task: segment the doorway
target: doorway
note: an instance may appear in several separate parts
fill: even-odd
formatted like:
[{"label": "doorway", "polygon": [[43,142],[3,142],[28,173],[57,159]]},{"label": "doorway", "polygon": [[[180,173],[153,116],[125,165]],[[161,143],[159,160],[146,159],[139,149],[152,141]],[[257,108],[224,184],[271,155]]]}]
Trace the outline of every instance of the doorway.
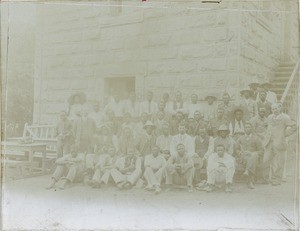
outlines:
[{"label": "doorway", "polygon": [[105,78],[104,81],[104,90],[105,96],[110,96],[115,92],[117,92],[120,96],[121,99],[126,99],[131,91],[135,91],[135,77],[121,77],[117,78]]}]

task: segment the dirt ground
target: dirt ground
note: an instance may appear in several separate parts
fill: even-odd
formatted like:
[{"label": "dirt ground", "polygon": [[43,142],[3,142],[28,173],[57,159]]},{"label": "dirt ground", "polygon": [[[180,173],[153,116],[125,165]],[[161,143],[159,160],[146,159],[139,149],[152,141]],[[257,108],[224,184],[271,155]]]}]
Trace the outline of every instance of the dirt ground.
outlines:
[{"label": "dirt ground", "polygon": [[233,192],[229,194],[222,191],[208,193],[201,191],[188,192],[182,189],[177,189],[173,191],[163,191],[158,195],[139,189],[133,189],[129,191],[119,191],[114,188],[91,189],[81,184],[62,190],[45,190],[45,186],[49,183],[50,175],[11,181],[4,184],[3,191],[3,229],[25,229],[29,230],[38,229],[104,229],[108,230],[117,229],[137,230],[170,229],[183,229],[187,230],[196,229],[210,230],[215,229],[223,230],[229,228],[244,229],[289,230],[298,228],[298,219],[296,211],[295,170],[295,161],[289,160],[287,181],[280,186],[262,185],[257,185],[255,190],[248,190],[245,185],[240,183],[234,185]]}]

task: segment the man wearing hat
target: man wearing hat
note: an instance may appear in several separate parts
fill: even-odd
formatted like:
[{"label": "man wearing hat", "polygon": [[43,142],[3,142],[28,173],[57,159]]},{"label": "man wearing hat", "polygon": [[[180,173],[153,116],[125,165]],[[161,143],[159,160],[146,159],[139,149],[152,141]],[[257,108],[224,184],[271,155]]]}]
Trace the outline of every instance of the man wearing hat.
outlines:
[{"label": "man wearing hat", "polygon": [[225,148],[225,152],[231,155],[233,155],[235,147],[235,141],[229,136],[230,132],[227,126],[225,125],[221,125],[218,130],[218,135],[214,140],[214,151],[216,151],[216,147],[219,145],[223,145]]},{"label": "man wearing hat", "polygon": [[242,108],[244,112],[244,118],[247,122],[249,120],[256,115],[256,105],[255,101],[251,98],[253,96],[253,92],[251,89],[247,88],[240,91],[240,92],[242,96],[242,99],[241,99],[239,104]]},{"label": "man wearing hat", "polygon": [[60,158],[56,160],[56,168],[52,176],[52,180],[50,184],[46,188],[46,189],[50,189],[55,187],[56,183],[60,181],[61,179],[61,184],[59,187],[60,189],[64,189],[67,184],[70,184],[77,181],[78,182],[82,181],[83,178],[84,162],[85,157],[83,153],[78,153],[77,149],[74,145],[71,149],[71,153]]},{"label": "man wearing hat", "polygon": [[[263,160],[262,168],[263,172],[263,183],[268,183],[270,177],[272,185],[276,186],[281,184],[284,168],[285,158],[285,154],[287,147],[286,138],[295,132],[295,125],[287,114],[281,113],[279,105],[276,103],[272,105],[272,110],[273,114],[268,117],[268,126],[265,138],[263,144],[265,148],[265,152]],[[271,177],[269,175],[271,167]],[[294,128],[288,130],[287,128]]]},{"label": "man wearing hat", "polygon": [[259,85],[258,81],[254,81],[254,82],[249,83],[249,85],[248,85],[250,89],[250,91],[251,89],[253,93],[252,98],[255,102],[257,98],[257,96],[259,92],[258,87],[259,89]]},{"label": "man wearing hat", "polygon": [[187,187],[189,192],[192,192],[193,190],[194,167],[194,163],[192,157],[191,157],[186,153],[185,149],[185,145],[181,143],[178,143],[176,147],[176,151],[175,155],[171,156],[167,162],[165,170],[166,180],[166,185],[172,187],[173,183],[178,184],[182,184],[182,181],[186,182]]},{"label": "man wearing hat", "polygon": [[225,147],[221,144],[216,145],[216,149],[215,153],[211,154],[208,159],[207,164],[207,182],[208,186],[204,189],[208,192],[209,192],[213,191],[216,185],[224,185],[225,183],[225,190],[226,192],[230,192],[232,191],[231,186],[233,182],[233,178],[235,171],[235,160],[231,155],[226,152]]},{"label": "man wearing hat", "polygon": [[215,118],[216,114],[216,106],[214,102],[218,99],[216,97],[212,95],[209,95],[205,97],[206,104],[205,104],[203,108],[203,112],[204,120],[209,121],[214,118]]},{"label": "man wearing hat", "polygon": [[237,164],[239,168],[243,169],[244,171],[243,175],[247,177],[248,183],[247,181],[247,186],[251,189],[255,188],[254,187],[254,182],[256,174],[257,166],[259,157],[262,157],[264,151],[263,148],[261,138],[254,134],[252,128],[252,126],[250,122],[246,122],[245,125],[245,134],[238,138],[237,142],[236,159]]},{"label": "man wearing hat", "polygon": [[175,156],[177,152],[177,145],[179,144],[183,144],[185,148],[185,151],[188,156],[193,156],[195,152],[194,143],[194,142],[193,138],[186,133],[186,124],[184,123],[180,123],[178,126],[179,134],[173,136],[170,144],[170,152],[171,156]]},{"label": "man wearing hat", "polygon": [[158,145],[154,145],[151,153],[145,157],[144,165],[145,169],[144,174],[144,178],[146,179],[147,183],[146,189],[149,190],[155,190],[155,193],[159,193],[161,190],[160,186],[163,178],[165,169],[166,161],[164,157],[160,152]]},{"label": "man wearing hat", "polygon": [[244,114],[244,112],[242,108],[238,107],[234,110],[234,117],[232,121],[229,124],[230,135],[236,140],[242,135],[245,133],[244,128],[244,123],[245,123],[243,118]]},{"label": "man wearing hat", "polygon": [[155,126],[149,119],[144,126],[144,132],[138,137],[137,148],[137,149],[143,157],[144,156],[150,154],[151,152],[152,147],[156,144],[156,135],[154,131],[155,130]]},{"label": "man wearing hat", "polygon": [[224,118],[228,121],[230,121],[232,117],[233,109],[234,111],[235,106],[231,101],[230,103],[231,98],[230,100],[230,95],[226,92],[224,93],[223,93],[222,97],[222,101],[218,106],[218,108],[223,108],[224,112]]},{"label": "man wearing hat", "polygon": [[209,121],[208,130],[210,135],[214,137],[218,136],[217,135],[218,128],[223,124],[225,124],[227,127],[229,123],[228,121],[225,117],[224,115],[224,111],[223,107],[219,107],[217,110],[217,116]]},{"label": "man wearing hat", "polygon": [[270,90],[271,86],[271,83],[267,82],[265,83],[264,83],[260,86],[266,91],[267,97],[266,95],[266,100],[271,103],[271,106],[273,103],[277,103],[277,97],[276,93]]},{"label": "man wearing hat", "polygon": [[266,91],[263,90],[259,92],[258,97],[256,104],[256,111],[258,114],[258,108],[260,108],[264,107],[265,109],[265,116],[268,117],[271,113],[271,103],[266,99],[267,95]]}]

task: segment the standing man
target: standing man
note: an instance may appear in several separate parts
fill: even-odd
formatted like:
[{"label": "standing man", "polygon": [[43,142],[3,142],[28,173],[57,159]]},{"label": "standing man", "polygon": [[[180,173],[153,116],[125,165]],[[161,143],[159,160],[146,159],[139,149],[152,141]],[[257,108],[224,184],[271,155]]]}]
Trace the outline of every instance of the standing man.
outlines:
[{"label": "standing man", "polygon": [[260,107],[262,108],[258,108],[258,115],[254,117],[250,120],[251,125],[252,123],[253,132],[259,136],[263,141],[264,137],[264,136],[266,132],[268,124],[266,115],[266,111],[265,107]]},{"label": "standing man", "polygon": [[73,135],[72,124],[67,117],[67,113],[65,111],[61,111],[60,115],[60,119],[56,127],[57,145],[57,154],[58,158],[61,158],[63,155],[71,153],[70,152],[70,147],[74,140],[72,139],[74,138]]},{"label": "standing man", "polygon": [[152,149],[152,153],[146,156],[145,158],[144,165],[145,169],[144,174],[144,178],[146,179],[147,183],[146,189],[149,190],[155,190],[155,193],[160,193],[161,189],[161,182],[163,178],[164,174],[165,167],[166,161],[164,157],[158,152],[160,152],[159,147],[155,145]]},{"label": "standing man", "polygon": [[176,91],[175,94],[175,101],[174,99],[172,107],[173,113],[172,112],[173,116],[175,114],[179,111],[183,113],[185,113],[186,109],[186,104],[183,100],[182,97],[182,93],[180,91]]},{"label": "standing man", "polygon": [[123,117],[124,107],[124,103],[125,102],[121,101],[120,95],[118,93],[114,93],[112,100],[105,106],[104,110],[105,114],[110,110],[114,112],[114,116],[118,119],[121,119]]},{"label": "standing man", "polygon": [[189,136],[186,132],[186,126],[184,123],[180,123],[178,127],[179,132],[180,133],[172,137],[171,143],[170,146],[170,152],[171,156],[175,156],[177,152],[177,148],[178,144],[183,144],[185,148],[185,153],[190,157],[194,155],[195,149],[194,145],[194,141],[191,136]]},{"label": "standing man", "polygon": [[[291,121],[290,117],[286,114],[281,113],[279,105],[276,103],[272,105],[272,110],[273,114],[268,117],[268,124],[267,133],[264,142],[265,152],[263,160],[262,168],[263,172],[263,183],[268,183],[270,177],[272,185],[275,186],[280,185],[282,180],[285,160],[285,154],[287,147],[286,141],[286,137],[292,134],[296,129],[291,129],[287,132],[287,127],[294,127],[294,123]],[[271,166],[271,177],[269,176],[270,170]]]},{"label": "standing man", "polygon": [[92,111],[89,115],[89,118],[93,119],[95,122],[96,127],[96,131],[98,132],[100,131],[100,127],[103,123],[104,119],[104,116],[102,111],[100,111],[100,105],[99,101],[95,101],[93,105],[93,113]]},{"label": "standing man", "polygon": [[264,91],[260,91],[258,95],[259,96],[256,103],[256,109],[257,107],[256,111],[258,112],[258,108],[260,108],[264,107],[266,112],[266,117],[268,117],[271,113],[271,103],[266,100],[266,95],[267,97],[266,91],[262,90]]},{"label": "standing man", "polygon": [[228,126],[228,121],[225,117],[224,115],[224,111],[223,107],[219,107],[217,110],[217,114],[216,118],[211,119],[208,126],[208,130],[210,135],[214,137],[218,136],[217,135],[217,132],[219,127],[224,124],[224,125]]},{"label": "standing man", "polygon": [[166,176],[166,185],[171,185],[174,183],[179,185],[182,180],[186,181],[189,193],[193,191],[194,165],[192,158],[185,152],[185,146],[182,144],[178,144],[176,147],[176,153],[175,155],[170,157],[167,163],[165,172]]},{"label": "standing man", "polygon": [[277,96],[275,92],[274,94],[274,92],[270,90],[271,86],[271,83],[267,82],[265,83],[264,83],[260,86],[266,91],[267,97],[266,95],[266,100],[271,103],[271,105],[275,103],[277,103]]},{"label": "standing man", "polygon": [[214,102],[218,99],[216,97],[212,95],[209,95],[205,97],[205,101],[207,102],[204,106],[203,110],[204,120],[207,121],[207,122],[216,117],[216,106]]},{"label": "standing man", "polygon": [[79,152],[85,153],[89,153],[93,152],[93,146],[94,136],[96,128],[96,125],[94,120],[88,117],[88,111],[84,109],[81,113],[81,117],[74,122],[74,128],[75,144],[79,149]]},{"label": "standing man", "polygon": [[138,138],[137,146],[136,146],[141,155],[144,156],[150,154],[151,152],[152,147],[156,144],[156,138],[157,138],[154,131],[155,130],[155,126],[154,125],[151,121],[147,121],[145,125],[144,126],[144,131]]},{"label": "standing man", "polygon": [[256,135],[252,132],[252,126],[250,122],[246,122],[248,123],[245,123],[245,134],[240,137],[237,141],[237,150],[236,161],[238,165],[240,165],[241,168],[245,169],[243,175],[247,177],[248,182],[247,183],[248,188],[253,189],[254,189],[254,182],[256,174],[257,167],[259,156],[263,156],[263,150],[261,138]]},{"label": "standing man", "polygon": [[126,113],[130,113],[135,121],[136,121],[140,114],[140,104],[137,100],[136,97],[136,93],[134,92],[130,92],[129,97],[129,98],[125,103],[124,108],[124,112]]},{"label": "standing man", "polygon": [[221,125],[218,130],[218,135],[214,140],[214,151],[216,151],[216,147],[219,145],[221,145],[225,147],[225,152],[229,154],[229,155],[233,155],[235,148],[235,143],[232,137],[230,136],[229,135],[230,132],[227,126],[225,125]]},{"label": "standing man", "polygon": [[200,105],[198,103],[198,95],[194,93],[191,96],[191,103],[187,105],[187,108],[188,118],[194,118],[194,113],[197,111],[201,111]]},{"label": "standing man", "polygon": [[207,182],[208,186],[205,190],[209,192],[213,191],[216,184],[225,184],[225,191],[228,192],[232,192],[231,186],[233,181],[233,178],[235,170],[235,159],[229,154],[225,152],[225,147],[222,145],[218,145],[216,148],[216,152],[211,155],[208,160],[207,169]]},{"label": "standing man", "polygon": [[254,100],[252,99],[253,93],[253,91],[247,88],[248,89],[245,89],[240,92],[242,96],[242,98],[240,102],[240,107],[242,107],[244,114],[244,118],[247,122],[249,120],[256,115],[256,104]]},{"label": "standing man", "polygon": [[230,135],[236,140],[242,135],[245,133],[244,128],[244,121],[243,119],[244,115],[244,111],[240,108],[236,108],[234,111],[234,117],[232,121],[231,121],[229,125]]},{"label": "standing man", "polygon": [[158,107],[157,103],[153,101],[153,93],[152,91],[148,91],[147,94],[146,101],[142,102],[141,105],[141,111],[140,111],[141,113],[146,112],[149,116],[148,120],[149,119],[151,119],[151,118],[156,112],[157,114],[158,108]]},{"label": "standing man", "polygon": [[218,108],[223,108],[224,112],[224,116],[226,120],[230,121],[230,120],[232,116],[233,111],[235,107],[235,105],[229,101],[231,100],[231,99],[229,94],[226,91],[222,96],[222,101],[218,106]]}]

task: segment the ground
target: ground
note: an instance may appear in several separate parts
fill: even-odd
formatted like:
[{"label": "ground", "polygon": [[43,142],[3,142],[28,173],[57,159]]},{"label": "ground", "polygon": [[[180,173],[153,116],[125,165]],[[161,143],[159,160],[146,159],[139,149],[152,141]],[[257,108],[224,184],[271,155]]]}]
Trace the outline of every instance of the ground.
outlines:
[{"label": "ground", "polygon": [[233,192],[229,194],[222,191],[208,193],[201,191],[195,191],[189,194],[186,190],[164,191],[158,195],[139,189],[135,189],[128,191],[119,191],[114,188],[91,189],[81,184],[62,190],[46,190],[45,186],[49,183],[50,175],[11,181],[4,184],[3,190],[4,194],[3,209],[3,224],[5,229],[61,229],[125,229],[129,230],[156,229],[223,229],[227,228],[248,229],[275,229],[279,230],[296,229],[298,221],[295,204],[295,182],[293,166],[295,162],[290,160],[287,181],[280,186],[262,185],[257,185],[255,190],[247,189],[245,185],[240,183],[234,185]]}]

